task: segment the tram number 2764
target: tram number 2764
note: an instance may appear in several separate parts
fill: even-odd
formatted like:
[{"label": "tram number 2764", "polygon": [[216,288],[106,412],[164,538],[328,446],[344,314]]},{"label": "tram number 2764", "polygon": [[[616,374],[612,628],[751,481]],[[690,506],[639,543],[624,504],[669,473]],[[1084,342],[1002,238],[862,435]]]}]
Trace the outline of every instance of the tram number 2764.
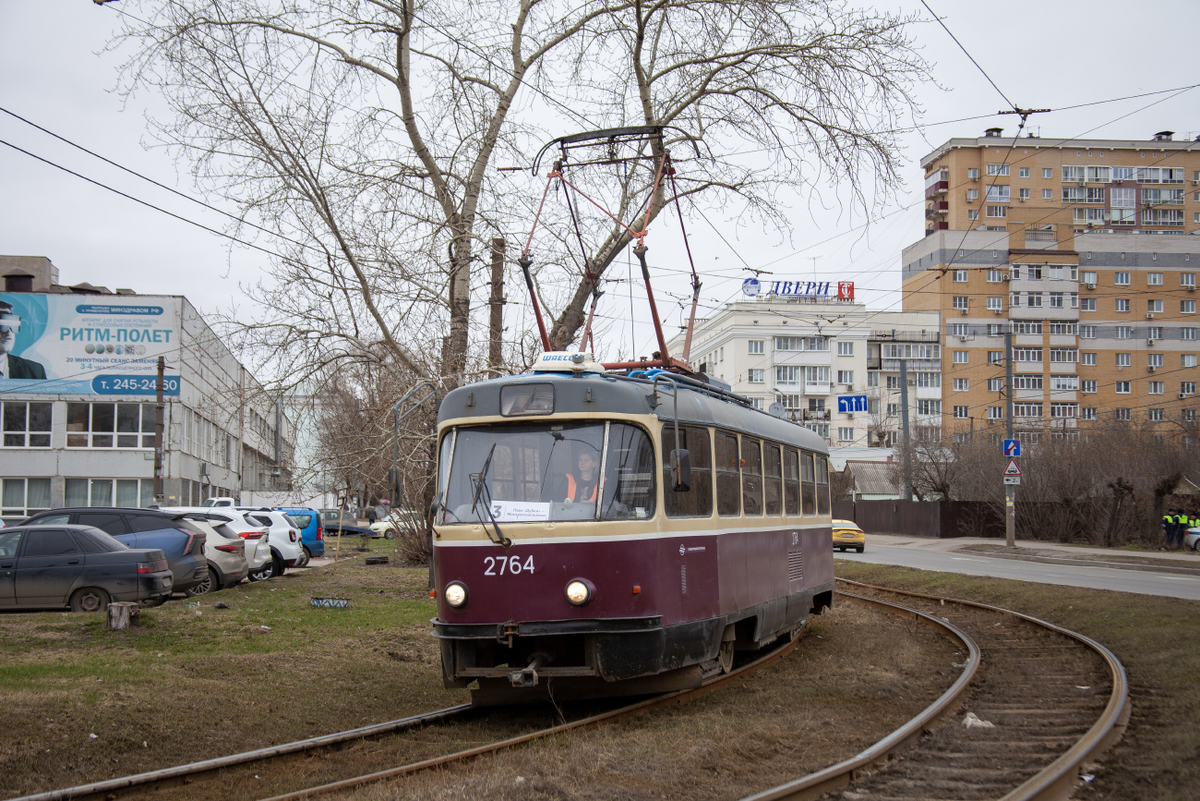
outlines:
[{"label": "tram number 2764", "polygon": [[523,562],[520,557],[514,555],[509,557],[485,557],[484,561],[485,567],[484,576],[501,576],[507,574],[519,574],[523,572],[534,573],[534,562],[533,555],[529,555]]}]

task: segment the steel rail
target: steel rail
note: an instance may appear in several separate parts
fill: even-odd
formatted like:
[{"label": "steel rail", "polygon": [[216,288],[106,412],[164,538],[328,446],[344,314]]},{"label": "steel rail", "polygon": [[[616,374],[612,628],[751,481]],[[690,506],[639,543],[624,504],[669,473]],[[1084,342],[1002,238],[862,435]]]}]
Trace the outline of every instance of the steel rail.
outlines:
[{"label": "steel rail", "polygon": [[469,759],[575,729],[590,728],[636,713],[665,706],[679,704],[699,697],[729,682],[742,678],[749,673],[778,661],[795,648],[799,638],[798,634],[791,641],[759,658],[725,674],[703,681],[699,688],[674,691],[580,720],[458,752],[302,790],[271,797],[262,801],[295,801],[418,772],[453,762]]},{"label": "steel rail", "polygon": [[[839,578],[844,584],[942,603],[951,603],[1011,616],[1075,640],[1096,653],[1103,659],[1112,679],[1112,692],[1103,712],[1089,730],[1071,747],[1045,768],[1002,797],[1001,801],[1058,801],[1070,798],[1076,787],[1080,767],[1116,742],[1124,731],[1130,715],[1128,680],[1123,666],[1111,651],[1101,644],[1081,634],[1019,612],[976,602],[874,586]],[[928,715],[932,706],[875,745],[846,761],[747,798],[741,801],[763,801],[779,799],[814,799],[850,783],[858,771],[884,760],[897,746],[883,747],[894,740],[911,741],[913,736],[902,737],[901,733],[915,728],[919,732],[935,718]],[[839,591],[840,596],[896,609],[907,608]],[[911,613],[928,617],[915,610],[906,610]],[[961,678],[943,698],[962,682]],[[923,721],[919,727],[914,724],[919,720]]]},{"label": "steel rail", "polygon": [[1104,711],[1093,725],[1074,745],[1044,769],[1004,796],[1000,801],[1053,801],[1070,798],[1075,788],[1080,767],[1086,762],[1106,750],[1121,738],[1131,714],[1128,678],[1122,663],[1107,647],[1085,635],[1026,614],[973,601],[949,598],[887,588],[878,588],[844,579],[838,579],[844,583],[934,601],[958,604],[1012,616],[1075,640],[1096,652],[1103,660],[1111,676],[1112,690]]},{"label": "steel rail", "polygon": [[472,704],[461,704],[440,710],[295,742],[250,751],[120,778],[14,798],[9,801],[64,801],[92,796],[104,796],[109,793],[163,781],[193,776],[207,772],[291,754],[318,747],[323,747],[398,731],[448,719],[475,708]]},{"label": "steel rail", "polygon": [[956,681],[937,699],[914,717],[883,739],[851,758],[819,771],[745,798],[741,801],[775,801],[779,799],[816,799],[846,786],[863,770],[886,759],[922,735],[931,724],[954,711],[965,695],[981,663],[980,649],[967,634],[949,623],[922,612],[882,601],[839,591],[838,595],[858,602],[883,608],[890,612],[919,621],[959,641],[969,654],[963,669]]}]

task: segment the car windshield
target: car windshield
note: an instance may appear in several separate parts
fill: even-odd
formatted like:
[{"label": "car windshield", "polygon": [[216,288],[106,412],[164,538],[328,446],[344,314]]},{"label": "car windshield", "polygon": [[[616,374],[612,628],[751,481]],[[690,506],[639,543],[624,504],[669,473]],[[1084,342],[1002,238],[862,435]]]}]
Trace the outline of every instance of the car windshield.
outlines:
[{"label": "car windshield", "polygon": [[286,516],[291,522],[295,526],[300,529],[305,529],[310,525],[313,516],[310,514],[286,514]]},{"label": "car windshield", "polygon": [[[656,463],[650,438],[637,426],[615,422],[608,425],[608,452],[604,454],[605,423],[544,423],[534,424],[508,424],[457,429],[450,470],[444,485],[444,523],[477,523],[493,519],[500,523],[576,520],[646,518],[654,515]],[[449,434],[443,444],[442,459],[450,457]],[[490,508],[482,507],[490,499]]]}]

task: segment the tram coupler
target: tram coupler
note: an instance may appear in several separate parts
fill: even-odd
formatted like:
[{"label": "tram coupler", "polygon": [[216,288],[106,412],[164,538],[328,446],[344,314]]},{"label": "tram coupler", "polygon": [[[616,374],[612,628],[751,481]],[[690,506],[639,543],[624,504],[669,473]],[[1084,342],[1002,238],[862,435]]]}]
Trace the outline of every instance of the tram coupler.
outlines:
[{"label": "tram coupler", "polygon": [[513,687],[534,687],[538,685],[539,681],[537,670],[553,658],[545,652],[536,652],[529,663],[524,669],[510,673],[509,678]]}]

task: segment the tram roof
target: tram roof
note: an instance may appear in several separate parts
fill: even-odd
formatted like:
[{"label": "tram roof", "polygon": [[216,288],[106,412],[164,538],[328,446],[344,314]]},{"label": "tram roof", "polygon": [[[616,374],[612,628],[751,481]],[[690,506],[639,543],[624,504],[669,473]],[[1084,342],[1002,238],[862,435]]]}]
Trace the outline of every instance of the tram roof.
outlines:
[{"label": "tram roof", "polygon": [[[676,407],[669,388],[659,382],[658,409],[654,408],[655,385],[651,379],[611,374],[536,373],[485,380],[458,388],[448,393],[439,408],[438,421],[500,417],[500,396],[503,388],[517,385],[548,384],[554,386],[554,415],[566,415],[589,413],[656,414],[661,421],[674,420]],[[824,453],[829,452],[825,439],[800,424],[778,418],[755,408],[731,393],[678,382],[678,422],[719,427]],[[534,422],[547,416],[534,414],[507,417],[514,422]]]}]

